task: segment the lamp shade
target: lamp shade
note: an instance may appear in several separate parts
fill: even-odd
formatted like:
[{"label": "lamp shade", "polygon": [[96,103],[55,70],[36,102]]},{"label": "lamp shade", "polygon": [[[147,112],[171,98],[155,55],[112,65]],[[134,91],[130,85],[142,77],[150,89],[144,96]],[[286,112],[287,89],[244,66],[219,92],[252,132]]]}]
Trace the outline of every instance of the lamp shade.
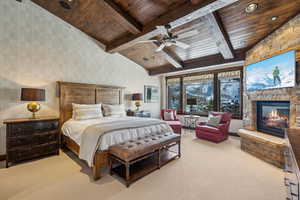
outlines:
[{"label": "lamp shade", "polygon": [[143,94],[141,93],[136,93],[132,94],[132,100],[135,101],[139,101],[143,100]]},{"label": "lamp shade", "polygon": [[45,101],[45,91],[44,89],[28,88],[22,88],[21,91],[21,101]]},{"label": "lamp shade", "polygon": [[187,105],[197,105],[197,99],[195,98],[190,98],[192,99],[187,99]]}]

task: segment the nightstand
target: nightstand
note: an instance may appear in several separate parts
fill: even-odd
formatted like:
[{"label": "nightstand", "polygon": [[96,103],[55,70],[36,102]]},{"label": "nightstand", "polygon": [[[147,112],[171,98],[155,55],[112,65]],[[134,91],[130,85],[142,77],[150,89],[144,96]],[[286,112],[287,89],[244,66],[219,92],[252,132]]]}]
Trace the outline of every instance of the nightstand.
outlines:
[{"label": "nightstand", "polygon": [[145,118],[149,118],[151,117],[151,113],[148,111],[132,111],[128,110],[127,112],[127,116],[141,117]]},{"label": "nightstand", "polygon": [[36,158],[43,156],[54,154],[59,155],[59,118],[55,117],[41,117],[43,118],[31,119],[15,119],[5,120],[3,123],[7,125],[6,130],[6,167],[19,162]]}]

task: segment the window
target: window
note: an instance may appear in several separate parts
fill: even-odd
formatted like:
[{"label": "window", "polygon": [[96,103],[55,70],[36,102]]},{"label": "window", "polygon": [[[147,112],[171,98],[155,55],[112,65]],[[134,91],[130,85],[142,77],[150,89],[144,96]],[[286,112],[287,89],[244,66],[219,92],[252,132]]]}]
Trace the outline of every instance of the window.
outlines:
[{"label": "window", "polygon": [[181,94],[181,89],[180,82],[180,78],[175,78],[177,79],[168,79],[167,82],[167,86],[168,100],[168,104],[167,104],[169,109],[174,109],[178,111],[180,110],[180,104],[181,98],[180,100]]},{"label": "window", "polygon": [[179,113],[184,114],[194,114],[198,115],[207,116],[210,111],[228,112],[232,114],[234,118],[242,118],[242,113],[241,104],[242,100],[241,93],[242,95],[241,86],[242,79],[241,77],[242,73],[242,68],[233,70],[233,69],[223,72],[215,72],[206,74],[184,75],[178,78],[178,76],[175,78],[167,78],[167,96],[168,108],[172,109],[176,109]]},{"label": "window", "polygon": [[213,111],[213,100],[214,96],[213,92],[214,90],[213,79],[214,75],[212,74],[207,74],[209,75],[194,76],[188,77],[184,77],[183,81],[184,95],[184,99],[183,103],[185,110],[185,112],[189,113],[193,113],[203,115],[207,115],[209,111]]},{"label": "window", "polygon": [[220,87],[220,106],[219,110],[222,112],[227,112],[232,113],[234,117],[238,118],[241,114],[241,93],[240,82],[241,84],[240,75],[240,71],[232,71],[234,72],[229,72],[219,73],[218,76]]}]

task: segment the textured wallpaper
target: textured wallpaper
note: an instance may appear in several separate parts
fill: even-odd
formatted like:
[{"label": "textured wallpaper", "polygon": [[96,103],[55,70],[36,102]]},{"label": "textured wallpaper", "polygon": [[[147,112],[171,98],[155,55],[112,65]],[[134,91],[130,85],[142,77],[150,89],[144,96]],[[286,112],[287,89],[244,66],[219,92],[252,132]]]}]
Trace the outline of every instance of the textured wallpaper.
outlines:
[{"label": "textured wallpaper", "polygon": [[[48,115],[58,115],[58,99],[56,96],[56,81],[64,81],[101,84],[122,86],[126,87],[125,94],[130,94],[134,92],[143,92],[145,85],[151,85],[160,86],[160,82],[158,77],[150,77],[144,69],[126,58],[117,54],[107,54],[91,39],[81,32],[28,0],[22,1],[25,3],[19,3],[14,0],[0,0],[0,112],[0,154],[5,153],[5,127],[2,123],[4,119],[30,116],[26,109],[26,102],[20,102],[20,89],[23,87],[37,87],[46,89],[46,101],[42,103],[42,109],[38,114],[43,116]],[[142,104],[142,109],[151,111],[153,117],[158,117],[160,108],[160,103],[154,104]],[[132,101],[126,101],[127,107],[134,107]]]}]

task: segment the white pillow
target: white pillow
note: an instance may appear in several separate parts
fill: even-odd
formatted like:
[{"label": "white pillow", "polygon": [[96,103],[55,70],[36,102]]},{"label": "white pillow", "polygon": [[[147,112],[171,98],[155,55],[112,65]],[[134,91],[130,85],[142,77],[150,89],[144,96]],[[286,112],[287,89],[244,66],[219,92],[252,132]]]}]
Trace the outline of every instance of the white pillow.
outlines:
[{"label": "white pillow", "polygon": [[72,118],[75,120],[79,120],[94,119],[103,117],[102,111],[101,104],[74,104],[74,103],[72,104],[73,110],[73,114]]},{"label": "white pillow", "polygon": [[103,104],[104,116],[121,117],[125,117],[126,115],[125,108],[124,104],[116,105]]},{"label": "white pillow", "polygon": [[218,127],[221,120],[221,116],[217,115],[218,116],[209,115],[207,125],[210,126],[214,127]]},{"label": "white pillow", "polygon": [[175,119],[174,120],[174,115],[173,111],[169,111],[171,112],[164,112],[164,120],[169,121],[174,121]]}]

